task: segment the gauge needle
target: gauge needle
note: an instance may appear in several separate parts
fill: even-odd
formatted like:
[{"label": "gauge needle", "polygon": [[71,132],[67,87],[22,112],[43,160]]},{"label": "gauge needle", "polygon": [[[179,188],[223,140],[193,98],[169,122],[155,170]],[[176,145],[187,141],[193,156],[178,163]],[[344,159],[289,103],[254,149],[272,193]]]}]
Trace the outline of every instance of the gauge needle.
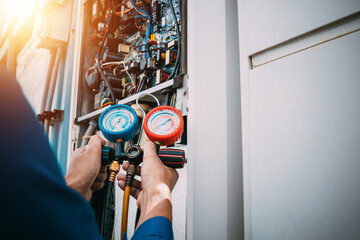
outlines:
[{"label": "gauge needle", "polygon": [[117,123],[121,123],[121,120],[124,118],[120,117],[119,118],[117,122]]},{"label": "gauge needle", "polygon": [[164,125],[168,122],[172,120],[170,118],[168,119],[156,127],[155,130],[156,130],[160,127]]}]

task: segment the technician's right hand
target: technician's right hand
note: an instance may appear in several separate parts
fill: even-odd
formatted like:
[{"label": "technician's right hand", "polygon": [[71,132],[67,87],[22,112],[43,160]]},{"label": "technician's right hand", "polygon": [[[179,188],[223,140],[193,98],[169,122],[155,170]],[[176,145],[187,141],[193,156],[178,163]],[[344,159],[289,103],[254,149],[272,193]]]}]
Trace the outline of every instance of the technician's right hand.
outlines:
[{"label": "technician's right hand", "polygon": [[[131,195],[137,199],[137,205],[141,210],[141,214],[138,225],[139,226],[145,221],[156,216],[162,216],[167,217],[171,222],[172,217],[171,192],[175,186],[178,178],[178,174],[176,170],[165,166],[157,156],[154,143],[150,142],[146,142],[142,148],[144,154],[142,167],[137,167],[137,175],[141,176],[141,181],[134,179],[131,189]],[[118,174],[117,178],[119,187],[124,190],[126,176],[123,174]],[[123,169],[126,171],[130,163],[126,162],[123,165]]]}]

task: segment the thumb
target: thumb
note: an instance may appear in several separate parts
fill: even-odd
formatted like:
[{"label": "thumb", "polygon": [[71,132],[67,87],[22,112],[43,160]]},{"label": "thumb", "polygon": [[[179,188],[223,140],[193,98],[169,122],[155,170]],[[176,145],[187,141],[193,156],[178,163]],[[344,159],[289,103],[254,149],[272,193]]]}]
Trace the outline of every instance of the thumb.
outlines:
[{"label": "thumb", "polygon": [[145,162],[149,162],[155,163],[160,162],[160,160],[157,155],[156,152],[155,146],[153,142],[147,141],[143,146],[142,148],[144,153],[143,162],[146,164]]},{"label": "thumb", "polygon": [[102,139],[100,139],[102,138],[96,135],[93,135],[90,139],[88,145],[91,149],[91,147],[97,147],[95,146],[99,147],[104,145],[107,143]]}]

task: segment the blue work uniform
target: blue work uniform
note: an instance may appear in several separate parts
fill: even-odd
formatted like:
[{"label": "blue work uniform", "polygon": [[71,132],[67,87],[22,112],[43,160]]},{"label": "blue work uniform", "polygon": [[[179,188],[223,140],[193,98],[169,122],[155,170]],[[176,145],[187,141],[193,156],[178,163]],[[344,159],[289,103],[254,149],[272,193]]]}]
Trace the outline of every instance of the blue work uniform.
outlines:
[{"label": "blue work uniform", "polygon": [[[42,128],[31,109],[14,77],[4,68],[0,66],[0,162],[0,182],[1,186],[0,207],[0,229],[1,239],[36,239],[57,240],[84,239],[88,240],[95,239],[102,239],[99,233],[94,214],[88,202],[79,194],[66,185],[55,156],[50,147]],[[137,230],[132,239],[173,239],[172,224],[166,217],[155,217],[143,223]]]}]

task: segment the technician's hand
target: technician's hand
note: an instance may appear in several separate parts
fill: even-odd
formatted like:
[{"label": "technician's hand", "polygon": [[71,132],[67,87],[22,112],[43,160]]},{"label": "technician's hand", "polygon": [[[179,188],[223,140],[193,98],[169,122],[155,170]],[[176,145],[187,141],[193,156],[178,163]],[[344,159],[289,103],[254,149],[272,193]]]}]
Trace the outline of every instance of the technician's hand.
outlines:
[{"label": "technician's hand", "polygon": [[68,172],[65,177],[65,180],[69,187],[70,187],[82,195],[85,199],[89,201],[91,197],[93,191],[99,190],[104,186],[104,182],[107,176],[106,166],[101,166],[101,146],[105,145],[105,141],[98,136],[92,136],[89,141],[88,145],[83,147],[79,148],[73,153]]},{"label": "technician's hand", "polygon": [[[137,199],[137,205],[141,210],[141,214],[138,225],[139,226],[146,220],[156,216],[162,216],[166,217],[170,220],[172,220],[171,192],[175,186],[178,178],[178,174],[176,170],[165,166],[157,156],[154,144],[151,142],[146,142],[142,148],[144,153],[142,168],[138,167],[136,174],[141,176],[141,182],[135,179],[134,178],[131,190],[131,195]],[[119,188],[124,189],[126,176],[123,174],[117,174]],[[123,169],[126,171],[130,163],[126,162],[123,165]]]}]

